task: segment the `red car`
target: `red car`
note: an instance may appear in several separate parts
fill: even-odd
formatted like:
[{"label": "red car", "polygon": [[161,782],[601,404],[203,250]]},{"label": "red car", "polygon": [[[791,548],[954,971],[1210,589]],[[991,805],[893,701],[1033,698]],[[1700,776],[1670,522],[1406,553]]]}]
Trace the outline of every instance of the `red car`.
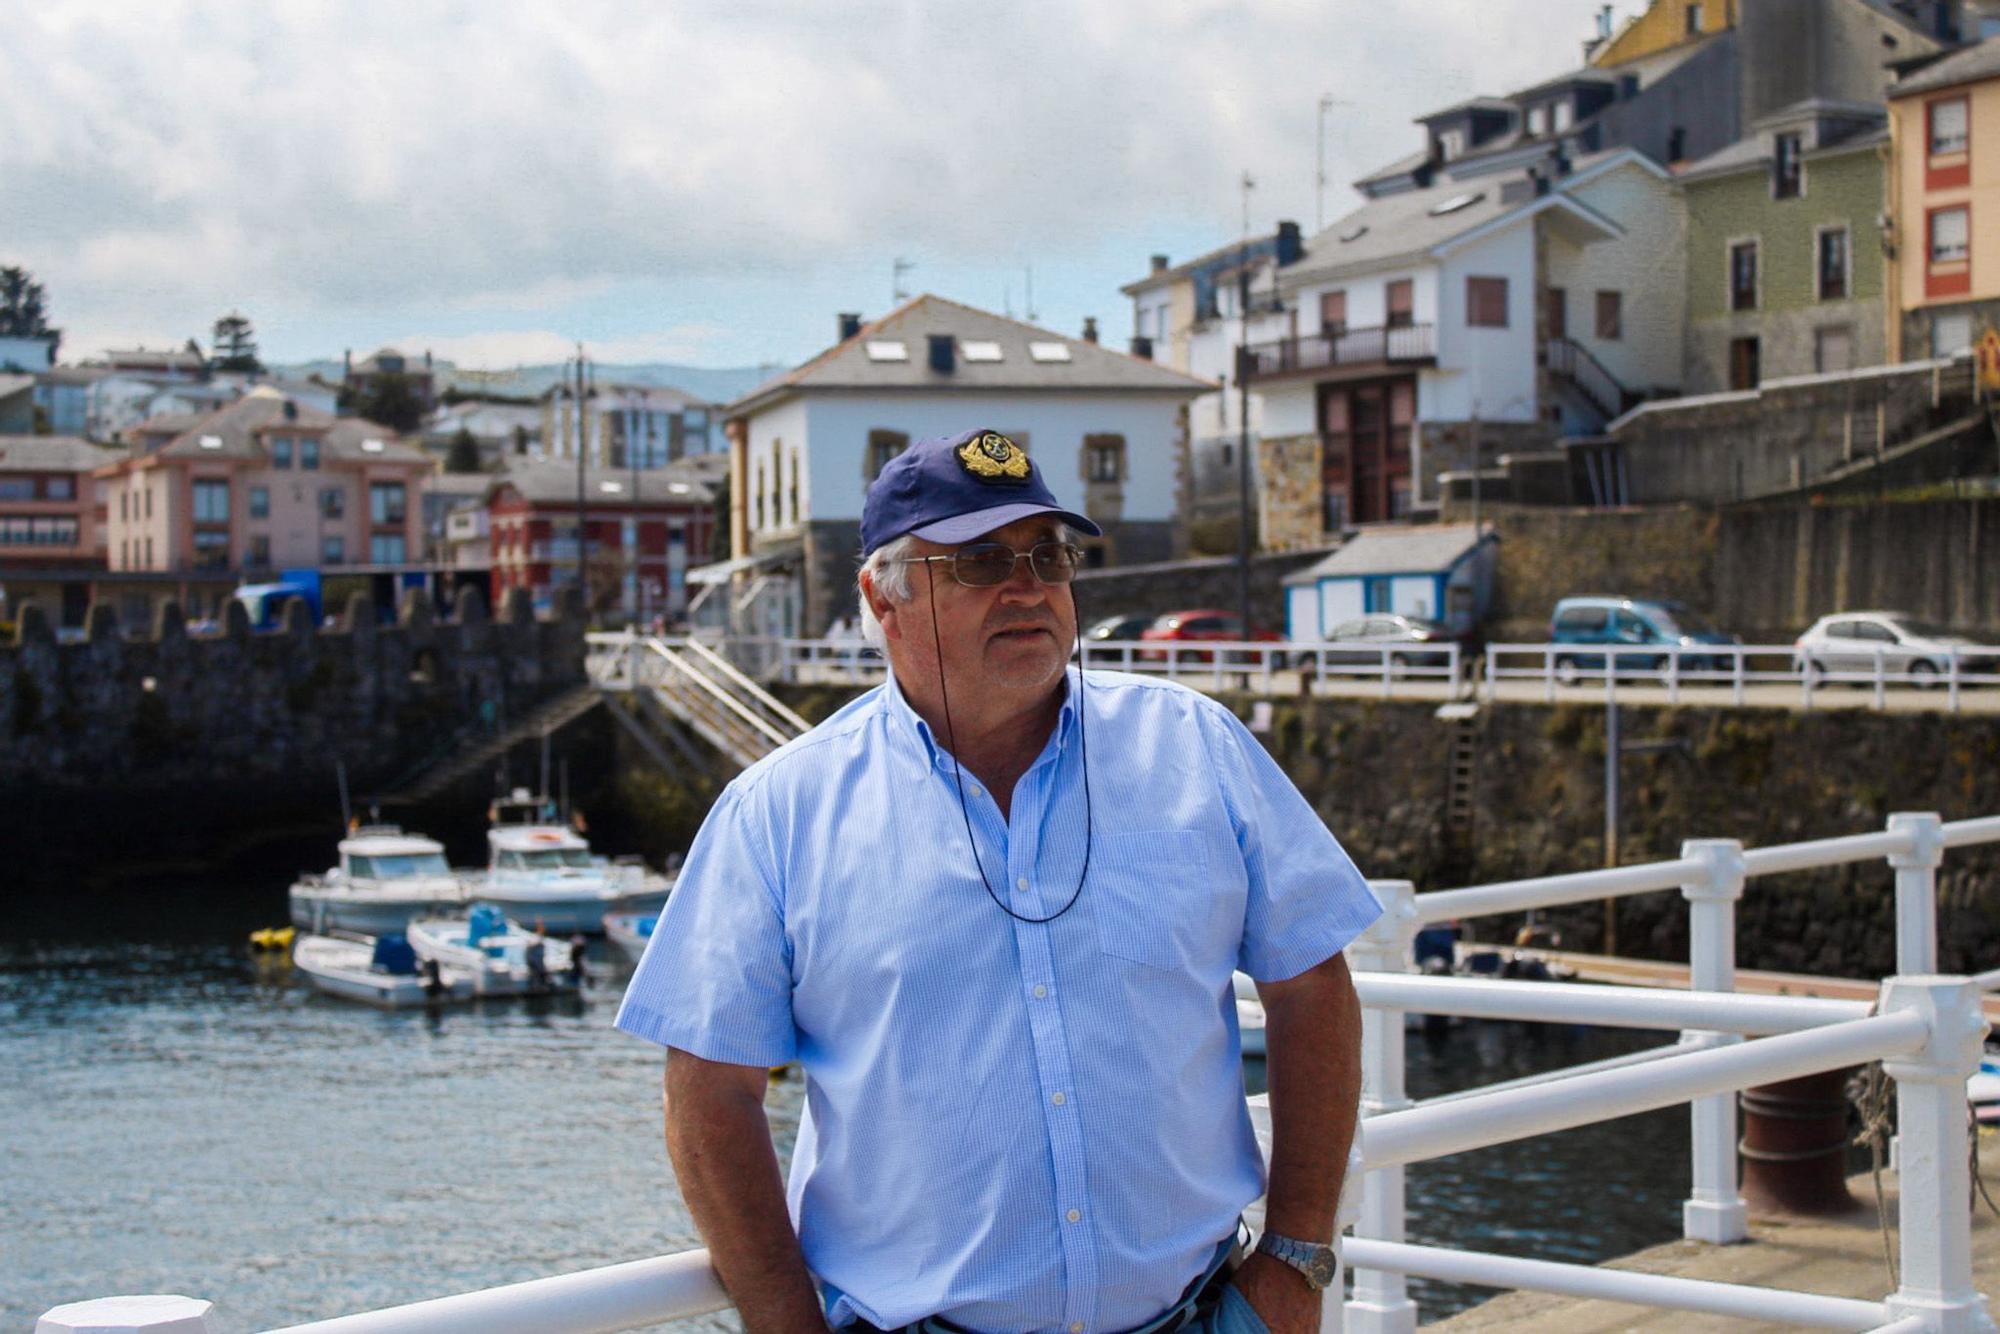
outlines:
[{"label": "red car", "polygon": [[[1244,634],[1242,618],[1236,613],[1219,609],[1193,609],[1166,613],[1140,633],[1141,640],[1167,642],[1207,641],[1240,642],[1283,642],[1283,636],[1264,627],[1253,626],[1250,634]],[[1181,662],[1205,662],[1213,660],[1208,652],[1182,651],[1175,660]],[[1152,661],[1166,661],[1170,653],[1163,648],[1156,650],[1140,650],[1135,656]]]}]

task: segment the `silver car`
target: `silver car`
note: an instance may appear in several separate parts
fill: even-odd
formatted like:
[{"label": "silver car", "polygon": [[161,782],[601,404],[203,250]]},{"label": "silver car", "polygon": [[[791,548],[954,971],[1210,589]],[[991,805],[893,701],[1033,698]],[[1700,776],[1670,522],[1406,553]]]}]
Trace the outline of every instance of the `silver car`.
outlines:
[{"label": "silver car", "polygon": [[[1878,657],[1886,674],[1906,675],[1920,685],[1932,684],[1949,671],[1953,650],[1984,648],[1979,640],[1895,611],[1841,612],[1820,618],[1795,642],[1794,669],[1804,674],[1875,673]],[[1992,672],[1993,658],[1984,655],[1961,660],[1960,672]]]}]

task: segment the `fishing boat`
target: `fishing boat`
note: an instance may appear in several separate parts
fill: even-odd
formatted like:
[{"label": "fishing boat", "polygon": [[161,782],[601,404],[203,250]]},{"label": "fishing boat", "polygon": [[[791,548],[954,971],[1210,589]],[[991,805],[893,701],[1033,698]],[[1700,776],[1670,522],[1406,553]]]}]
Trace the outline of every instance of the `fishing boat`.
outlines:
[{"label": "fishing boat", "polygon": [[338,845],[338,864],[323,875],[303,875],[290,889],[290,915],[294,925],[321,934],[336,930],[373,937],[401,930],[417,916],[434,916],[462,910],[469,899],[464,881],[448,867],[442,845],[431,839],[407,833],[395,825],[358,825]]},{"label": "fishing boat", "polygon": [[669,881],[636,861],[615,862],[593,853],[573,816],[571,825],[560,822],[557,804],[519,789],[493,805],[494,822],[489,831],[489,866],[476,885],[476,898],[498,905],[508,916],[525,925],[555,934],[602,933],[607,911],[658,912],[671,888]]},{"label": "fishing boat", "polygon": [[420,961],[407,940],[400,934],[388,933],[369,940],[313,934],[300,935],[293,946],[293,964],[319,991],[332,996],[392,1009],[470,999],[475,993],[475,979],[472,971],[434,961]]},{"label": "fishing boat", "polygon": [[1990,1046],[1985,1049],[1977,1072],[1968,1078],[1967,1094],[1975,1120],[1982,1124],[2000,1124],[2000,1048]]},{"label": "fishing boat", "polygon": [[466,918],[425,918],[411,921],[407,938],[417,957],[471,972],[479,996],[535,995],[578,990],[583,980],[582,956],[569,945],[526,930],[506,918],[499,906],[476,902]]},{"label": "fishing boat", "polygon": [[605,914],[604,931],[610,943],[635,963],[642,957],[659,920],[659,913],[618,912]]}]

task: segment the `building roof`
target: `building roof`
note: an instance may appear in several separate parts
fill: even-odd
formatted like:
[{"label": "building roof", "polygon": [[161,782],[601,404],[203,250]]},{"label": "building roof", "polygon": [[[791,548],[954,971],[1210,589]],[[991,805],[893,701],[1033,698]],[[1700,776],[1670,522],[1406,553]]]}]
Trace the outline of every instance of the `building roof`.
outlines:
[{"label": "building roof", "polygon": [[1324,578],[1448,572],[1477,547],[1479,539],[1473,524],[1414,527],[1386,527],[1361,531],[1333,554],[1285,579],[1286,584],[1310,584]]},{"label": "building roof", "polygon": [[[1768,168],[1774,157],[1774,136],[1767,132],[1744,138],[1682,168],[1675,175],[1684,182],[1696,182],[1708,178],[1725,176],[1756,169]],[[1803,154],[1807,159],[1834,154],[1868,150],[1887,141],[1888,134],[1885,124],[1808,150]]]},{"label": "building roof", "polygon": [[[1224,260],[1245,249],[1260,245],[1268,246],[1279,234],[1275,231],[1263,235],[1234,241],[1221,245],[1177,265],[1151,272],[1144,277],[1119,288],[1121,293],[1131,295],[1186,278],[1197,270]],[[1267,250],[1252,260],[1253,268],[1260,262],[1267,262],[1272,258]]]},{"label": "building roof", "polygon": [[[633,503],[635,474],[638,502],[705,507],[714,504],[716,482],[727,467],[727,455],[715,455],[681,460],[655,469],[586,468],[583,481],[590,505],[617,505]],[[509,486],[525,499],[541,504],[574,504],[577,496],[578,469],[573,461],[564,460],[519,461],[508,473],[488,479],[487,496]]]},{"label": "building roof", "polygon": [[394,429],[358,418],[336,417],[292,400],[268,386],[262,386],[205,415],[153,418],[132,428],[132,433],[156,437],[171,431],[172,437],[158,449],[143,452],[142,457],[263,459],[266,450],[258,439],[259,432],[293,430],[322,438],[322,461],[352,461],[429,464],[431,460],[419,450],[402,442]]},{"label": "building roof", "polygon": [[37,382],[35,374],[0,373],[0,399],[4,399],[25,391],[33,390]]},{"label": "building roof", "polygon": [[[1502,177],[1470,182],[1444,181],[1430,186],[1374,198],[1333,223],[1306,243],[1306,257],[1286,271],[1282,284],[1289,288],[1331,272],[1364,267],[1418,254],[1518,209],[1523,201],[1502,204]],[[1468,202],[1443,214],[1432,211],[1463,196]]]},{"label": "building roof", "polygon": [[78,437],[47,435],[0,435],[0,472],[84,472],[117,461],[124,456],[122,450],[97,445]]},{"label": "building roof", "polygon": [[89,385],[114,374],[108,367],[60,365],[38,373],[39,378],[44,382],[53,385]]},{"label": "building roof", "polygon": [[153,350],[139,348],[122,350],[107,350],[101,354],[101,363],[106,367],[135,371],[200,371],[207,364],[200,355],[187,349]]},{"label": "building roof", "polygon": [[1352,183],[1357,189],[1401,176],[1411,174],[1431,161],[1431,150],[1427,147],[1394,162],[1390,163],[1356,179]]},{"label": "building roof", "polygon": [[1979,43],[1950,52],[1921,66],[1891,85],[1887,96],[1897,98],[1924,93],[1956,85],[2000,77],[2000,37],[1991,37]]},{"label": "building roof", "polygon": [[1490,111],[1511,113],[1517,110],[1512,102],[1504,98],[1485,96],[1476,96],[1416,118],[1414,123],[1425,124],[1475,111]]},{"label": "building roof", "polygon": [[[748,415],[796,393],[819,390],[924,391],[1139,391],[1194,396],[1216,388],[1212,382],[1094,344],[928,294],[915,298],[812,359],[756,389],[724,410],[731,416]],[[929,336],[953,335],[957,345],[954,371],[942,374],[929,367]],[[970,344],[990,344],[998,359],[973,360]],[[890,344],[902,348],[901,358],[884,359]]]}]

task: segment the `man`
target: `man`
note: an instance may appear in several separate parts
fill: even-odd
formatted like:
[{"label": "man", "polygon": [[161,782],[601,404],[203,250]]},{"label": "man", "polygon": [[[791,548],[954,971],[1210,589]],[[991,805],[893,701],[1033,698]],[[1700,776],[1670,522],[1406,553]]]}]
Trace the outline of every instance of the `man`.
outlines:
[{"label": "man", "polygon": [[[680,1187],[748,1331],[904,1327],[932,1331],[1314,1330],[1358,1095],[1358,1009],[1340,949],[1380,911],[1360,876],[1308,805],[1230,712],[1197,693],[1167,682],[1067,668],[1078,629],[1070,582],[1079,558],[1063,527],[1099,534],[1087,518],[1062,510],[1023,451],[993,431],[922,441],[886,465],[865,498],[859,583],[864,631],[884,649],[892,677],[729,785],[703,826],[621,1008],[618,1026],[667,1046],[666,1137]],[[1265,1186],[1243,1095],[1231,976],[1238,967],[1256,979],[1265,1005],[1274,1139],[1264,1241],[1231,1275],[1238,1216]],[[807,1097],[786,1190],[761,1109],[767,1068],[798,1060]]]}]

